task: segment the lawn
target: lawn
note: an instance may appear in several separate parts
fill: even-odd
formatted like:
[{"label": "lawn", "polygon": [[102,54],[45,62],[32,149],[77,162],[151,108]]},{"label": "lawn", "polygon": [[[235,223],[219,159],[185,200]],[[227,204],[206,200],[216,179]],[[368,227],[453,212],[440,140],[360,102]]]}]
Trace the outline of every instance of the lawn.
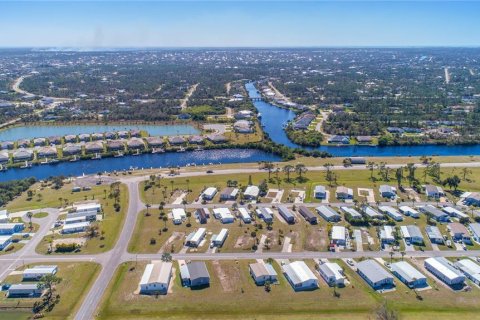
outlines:
[{"label": "lawn", "polygon": [[[273,285],[270,293],[255,285],[249,274],[248,264],[254,261],[243,260],[237,261],[208,261],[207,265],[211,278],[211,286],[201,290],[191,290],[180,285],[178,265],[174,263],[176,273],[172,288],[172,292],[165,296],[152,297],[133,294],[144,271],[145,262],[136,264],[132,262],[121,265],[107,289],[99,310],[99,319],[143,319],[157,317],[170,319],[265,319],[274,317],[281,319],[304,319],[308,318],[335,319],[373,319],[372,312],[380,303],[386,300],[389,306],[396,310],[403,319],[432,319],[436,317],[443,318],[448,315],[476,316],[476,312],[480,311],[478,304],[480,289],[475,287],[471,292],[454,292],[440,285],[434,285],[435,289],[419,292],[423,300],[418,300],[414,292],[395,279],[397,290],[386,294],[376,293],[353,271],[342,261],[335,261],[343,267],[350,284],[336,290],[341,296],[335,297],[331,288],[315,273],[319,280],[319,289],[305,292],[295,292],[282,274],[280,266],[274,261],[273,265],[279,275],[279,285]],[[307,265],[313,270],[315,264],[312,260],[306,260]],[[428,280],[434,284],[433,279]]]},{"label": "lawn", "polygon": [[[45,319],[71,319],[82,302],[84,297],[93,283],[100,270],[100,266],[98,264],[87,262],[71,263],[62,262],[55,263],[58,267],[58,271],[57,276],[62,278],[62,282],[57,286],[57,293],[61,296],[60,301],[51,312],[45,314]],[[3,293],[0,297],[0,308],[13,311],[13,315],[12,319],[25,319],[26,314],[31,316],[30,310],[33,304],[38,299],[24,298],[6,298]],[[4,283],[17,283],[21,281],[21,275],[10,275],[5,279]],[[44,262],[39,264],[51,264],[48,262]],[[32,264],[24,267],[30,267],[36,264]],[[10,319],[10,314],[8,313],[8,319]],[[25,268],[21,268],[17,270],[22,270]],[[22,311],[17,313],[18,310]]]}]

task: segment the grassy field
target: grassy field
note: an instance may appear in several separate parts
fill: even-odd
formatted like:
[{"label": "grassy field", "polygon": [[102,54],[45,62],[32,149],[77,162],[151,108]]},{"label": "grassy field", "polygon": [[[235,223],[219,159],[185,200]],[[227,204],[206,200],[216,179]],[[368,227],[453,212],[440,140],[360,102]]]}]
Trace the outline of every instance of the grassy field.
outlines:
[{"label": "grassy field", "polygon": [[[45,319],[71,319],[82,302],[84,297],[100,270],[100,265],[88,262],[74,263],[62,263],[55,263],[58,267],[58,276],[63,280],[57,287],[57,293],[61,296],[59,304],[55,306],[51,312],[45,313]],[[23,298],[8,298],[2,293],[0,297],[0,318],[5,319],[25,319],[31,316],[31,308],[37,299]],[[17,283],[21,282],[21,274],[7,276],[4,283]],[[36,264],[32,264],[24,267],[30,267]],[[3,315],[4,310],[9,311]],[[45,263],[37,263],[40,264],[47,264]],[[22,268],[17,270],[24,270]]]},{"label": "grassy field", "polygon": [[[280,266],[274,262],[274,266],[279,276],[279,284],[273,286],[270,293],[255,285],[248,272],[248,264],[254,261],[214,261],[206,263],[212,280],[210,287],[200,290],[192,290],[182,287],[179,278],[178,266],[175,262],[176,272],[171,292],[165,296],[153,297],[134,294],[146,263],[128,263],[121,265],[107,289],[99,311],[99,319],[143,319],[160,317],[170,319],[264,319],[273,317],[283,319],[373,319],[372,311],[386,299],[389,305],[400,314],[402,319],[424,319],[443,318],[449,315],[475,316],[475,312],[480,311],[478,304],[480,289],[475,288],[470,292],[454,292],[440,285],[434,285],[435,289],[419,292],[424,300],[418,300],[413,292],[397,280],[397,291],[384,294],[376,293],[354,272],[341,261],[337,261],[344,269],[350,284],[337,290],[341,296],[335,297],[331,288],[319,277],[320,288],[314,291],[302,292],[294,292],[290,285],[281,273]],[[307,265],[313,270],[314,264],[313,260],[306,260]]]},{"label": "grassy field", "polygon": [[[100,232],[104,232],[103,237],[99,236],[89,239],[81,249],[79,253],[87,254],[103,252],[110,250],[114,245],[118,237],[123,225],[128,204],[128,188],[124,185],[120,185],[120,204],[121,208],[119,212],[116,212],[114,208],[114,199],[107,197],[105,198],[103,190],[108,187],[101,186],[92,188],[92,191],[85,191],[85,197],[89,199],[96,199],[102,204],[103,212],[103,219],[100,223],[98,221]],[[36,249],[36,251],[43,254],[47,253],[49,247],[52,240],[75,238],[82,237],[78,234],[66,235],[56,233],[53,235],[48,235],[44,237]]]}]

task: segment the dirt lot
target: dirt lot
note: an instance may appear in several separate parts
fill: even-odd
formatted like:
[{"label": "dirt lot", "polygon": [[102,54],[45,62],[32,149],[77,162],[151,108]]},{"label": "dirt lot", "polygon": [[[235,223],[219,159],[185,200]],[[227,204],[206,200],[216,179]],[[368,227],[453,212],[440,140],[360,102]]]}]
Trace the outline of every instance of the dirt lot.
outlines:
[{"label": "dirt lot", "polygon": [[224,292],[233,292],[236,288],[236,284],[240,282],[240,271],[238,265],[231,265],[227,267],[222,265],[219,261],[213,261],[212,264],[215,271],[222,287]]}]

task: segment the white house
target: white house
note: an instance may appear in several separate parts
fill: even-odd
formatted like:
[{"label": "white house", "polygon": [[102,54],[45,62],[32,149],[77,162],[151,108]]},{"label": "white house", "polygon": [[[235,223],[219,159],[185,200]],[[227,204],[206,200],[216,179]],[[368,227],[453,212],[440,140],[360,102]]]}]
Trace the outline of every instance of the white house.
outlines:
[{"label": "white house", "polygon": [[184,209],[182,208],[173,208],[172,211],[172,215],[173,223],[177,225],[182,223],[186,218],[186,213]]},{"label": "white house", "polygon": [[336,225],[332,227],[331,239],[331,243],[336,245],[339,246],[345,246],[346,244],[346,228],[343,226],[336,226]]},{"label": "white house", "polygon": [[394,286],[394,280],[392,276],[382,267],[374,260],[365,260],[357,263],[357,272],[373,289],[377,290],[386,288],[390,288]]},{"label": "white house", "polygon": [[480,223],[473,223],[469,224],[469,229],[473,239],[475,241],[478,243],[480,243]]},{"label": "white house", "polygon": [[344,286],[345,284],[345,278],[343,270],[337,263],[332,263],[328,262],[330,263],[324,263],[319,265],[318,268],[318,272],[327,283],[330,286]]},{"label": "white house", "polygon": [[314,197],[317,199],[326,199],[326,191],[325,187],[321,185],[316,185],[314,189]]},{"label": "white house", "polygon": [[420,272],[410,264],[404,261],[399,261],[401,262],[392,263],[391,266],[392,273],[395,275],[404,283],[410,288],[421,288],[427,286],[427,278]]},{"label": "white house", "polygon": [[7,210],[0,210],[0,223],[8,223],[9,221],[9,215]]},{"label": "white house", "polygon": [[264,261],[258,261],[260,262],[250,264],[249,266],[250,272],[251,275],[257,285],[263,285],[268,281],[271,283],[275,283],[278,281],[277,277],[277,273],[271,264],[263,262]]},{"label": "white house", "polygon": [[258,186],[250,185],[245,190],[243,194],[245,200],[255,200],[258,198],[260,191]]},{"label": "white house", "polygon": [[378,209],[382,212],[387,215],[391,218],[396,221],[403,221],[403,217],[395,208],[388,206],[379,206]]},{"label": "white house", "polygon": [[100,212],[101,210],[101,204],[94,202],[92,203],[83,203],[75,204],[73,205],[74,211],[79,212],[84,212],[93,211]]},{"label": "white house", "polygon": [[465,278],[460,271],[456,269],[450,261],[443,257],[433,257],[425,260],[424,262],[425,268],[437,277],[448,285],[453,286],[459,286],[464,284]]},{"label": "white house", "polygon": [[234,216],[233,216],[228,208],[214,208],[213,210],[213,214],[216,219],[220,220],[223,224],[232,223],[234,222]]},{"label": "white house", "polygon": [[82,222],[75,223],[69,224],[64,224],[62,228],[62,233],[67,234],[82,232],[83,232],[89,227],[90,223],[89,221],[86,221]]},{"label": "white house", "polygon": [[442,188],[438,186],[430,185],[426,185],[425,188],[425,193],[428,198],[437,198],[437,199],[444,196],[445,194]]},{"label": "white house", "polygon": [[52,275],[56,274],[58,269],[56,265],[40,265],[29,268],[28,268],[23,271],[23,281],[37,281],[41,279],[43,277],[47,275]]},{"label": "white house", "polygon": [[202,196],[201,194],[202,199],[209,201],[213,199],[215,196],[217,192],[217,188],[213,187],[208,187],[203,191]]},{"label": "white house", "polygon": [[385,198],[387,198],[391,199],[396,197],[396,188],[388,185],[381,185],[379,188],[380,195]]},{"label": "white house", "polygon": [[212,237],[211,242],[212,246],[219,247],[221,247],[225,241],[228,235],[228,229],[222,228],[220,232],[218,234],[214,234]]},{"label": "white house", "polygon": [[478,285],[480,285],[480,266],[476,263],[470,259],[463,259],[456,262],[455,265],[465,276],[473,282]]},{"label": "white house", "polygon": [[198,247],[201,243],[205,237],[206,233],[206,229],[204,228],[200,228],[193,232],[192,232],[187,236],[185,245],[192,247]]},{"label": "white house", "polygon": [[336,198],[339,199],[353,199],[353,189],[342,186],[338,186],[336,190]]},{"label": "white house", "polygon": [[382,219],[384,218],[383,215],[371,207],[369,206],[363,206],[362,209],[362,211],[368,218],[373,219]]},{"label": "white house", "polygon": [[423,236],[418,226],[413,225],[409,225],[407,226],[400,226],[401,234],[402,232],[402,237],[407,241],[409,241],[414,244],[423,244],[424,242]]},{"label": "white house", "polygon": [[139,284],[140,289],[140,293],[145,294],[167,294],[172,272],[172,262],[156,261],[152,261],[152,263],[146,265],[145,269]]},{"label": "white house", "polygon": [[251,217],[247,209],[243,207],[239,207],[241,208],[238,208],[239,213],[241,218],[244,223],[250,223],[251,221]]},{"label": "white house", "polygon": [[0,223],[0,235],[13,235],[13,234],[21,232],[24,228],[24,224],[22,223]]},{"label": "white house", "polygon": [[321,216],[328,222],[337,222],[341,220],[341,215],[333,209],[330,207],[323,205],[316,207],[316,210],[320,216]]},{"label": "white house", "polygon": [[413,218],[419,218],[419,212],[416,210],[408,206],[400,206],[399,209],[399,211],[403,214],[407,216],[411,216]]},{"label": "white house", "polygon": [[287,264],[283,265],[282,268],[283,272],[295,291],[309,290],[318,288],[318,280],[313,273],[303,261],[297,261]]},{"label": "white house", "polygon": [[464,218],[468,218],[468,215],[461,211],[453,207],[447,206],[445,207],[443,207],[442,210],[443,211],[449,215],[450,217],[454,217],[459,219]]},{"label": "white house", "polygon": [[348,207],[343,206],[339,208],[345,213],[345,214],[350,216],[351,218],[356,219],[361,219],[362,217],[362,216],[356,209],[349,207]]},{"label": "white house", "polygon": [[26,298],[37,297],[41,296],[44,290],[43,289],[38,287],[36,283],[30,284],[25,284],[21,283],[23,284],[14,284],[10,286],[7,292],[7,297],[9,298],[22,297]]},{"label": "white house", "polygon": [[382,243],[386,243],[389,244],[394,242],[395,241],[394,232],[394,227],[388,225],[384,225],[380,230],[380,236],[379,236]]}]

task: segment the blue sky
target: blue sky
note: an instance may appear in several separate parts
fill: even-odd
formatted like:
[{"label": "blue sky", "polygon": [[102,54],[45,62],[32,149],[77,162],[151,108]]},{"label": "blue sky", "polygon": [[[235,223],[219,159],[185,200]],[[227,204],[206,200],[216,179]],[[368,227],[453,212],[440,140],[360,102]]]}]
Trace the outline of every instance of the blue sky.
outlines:
[{"label": "blue sky", "polygon": [[458,2],[433,1],[413,2],[376,1],[368,2],[356,1],[350,2],[302,1],[216,1],[212,2],[202,1],[105,1],[0,1],[0,47],[44,46],[81,47],[184,47],[227,46],[231,47],[246,46],[326,46],[480,46],[480,1]]}]

